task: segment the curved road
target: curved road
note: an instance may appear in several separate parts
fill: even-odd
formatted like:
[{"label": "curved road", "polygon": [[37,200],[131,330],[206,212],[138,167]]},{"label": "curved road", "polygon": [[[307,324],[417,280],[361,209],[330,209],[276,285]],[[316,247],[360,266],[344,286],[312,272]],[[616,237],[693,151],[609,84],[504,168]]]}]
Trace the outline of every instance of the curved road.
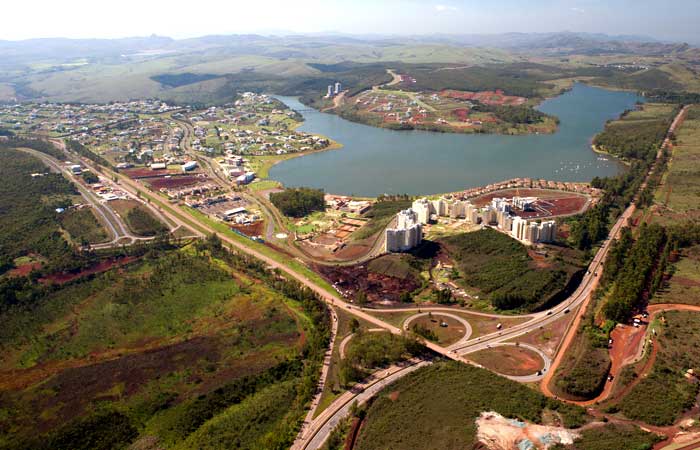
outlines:
[{"label": "curved road", "polygon": [[540,356],[543,362],[543,367],[540,375],[536,374],[517,376],[495,372],[502,376],[518,382],[525,383],[535,382],[541,380],[550,369],[552,360],[540,349],[532,345],[525,343],[501,342],[503,343],[496,343],[490,347],[507,346],[516,346],[528,349],[534,352]]},{"label": "curved road", "polygon": [[[457,348],[468,341],[473,331],[471,326],[467,320],[461,317],[451,313],[440,312],[435,315],[448,317],[453,319],[457,321],[463,325],[465,329],[464,335],[456,342],[448,346],[447,345],[447,349],[452,349]],[[428,311],[413,315],[405,319],[403,326],[404,330],[409,331],[409,326],[412,321],[418,318],[430,315],[432,314],[432,311]]]},{"label": "curved road", "polygon": [[350,414],[350,409],[355,401],[360,405],[365,403],[390,384],[404,376],[420,368],[432,363],[428,361],[416,360],[411,360],[404,365],[396,365],[379,371],[363,382],[355,386],[354,391],[348,391],[342,395],[320,414],[302,437],[295,442],[290,450],[320,449],[337,425]]}]

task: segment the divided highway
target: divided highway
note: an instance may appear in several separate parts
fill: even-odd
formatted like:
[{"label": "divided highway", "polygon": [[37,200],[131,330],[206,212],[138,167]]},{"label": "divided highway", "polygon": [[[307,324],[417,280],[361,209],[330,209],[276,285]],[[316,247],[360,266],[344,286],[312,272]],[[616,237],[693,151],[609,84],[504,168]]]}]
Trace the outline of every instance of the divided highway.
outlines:
[{"label": "divided highway", "polygon": [[[464,356],[519,337],[557,320],[568,314],[576,314],[576,318],[569,328],[568,340],[576,329],[591,295],[597,286],[602,274],[602,267],[613,241],[635,212],[635,205],[631,204],[621,215],[591,262],[578,288],[568,299],[550,310],[530,315],[531,320],[504,330],[466,341],[452,348],[446,348],[429,341],[423,341],[426,347],[445,357],[466,363],[470,363]],[[320,298],[330,306],[343,310],[349,314],[395,334],[401,334],[404,330],[378,318],[374,315],[341,299],[338,293],[327,289],[317,282],[309,278],[304,272],[293,268],[288,264],[265,254],[243,241],[230,236],[218,234],[224,245],[230,248],[252,256],[264,262],[271,268],[278,269],[301,283],[318,294]],[[374,395],[386,385],[410,371],[406,368],[398,368],[394,371],[379,371],[372,379],[374,384],[366,388],[361,392],[351,392],[343,395],[310,424],[305,426],[293,448],[298,449],[316,449],[324,442],[337,420],[345,416],[349,410],[349,405],[355,399],[361,401]],[[120,180],[122,188],[134,195],[138,194],[153,199],[151,203],[158,207],[160,212],[175,224],[192,228],[201,235],[217,233],[217,231],[205,222],[199,220],[180,206],[170,204],[148,190],[142,185],[118,173],[105,169],[104,172]],[[549,378],[567,347],[566,343],[560,347],[552,368],[547,373],[545,379]],[[680,112],[669,132],[673,132],[680,121],[683,111]],[[428,362],[421,362],[409,367],[415,367]]]}]

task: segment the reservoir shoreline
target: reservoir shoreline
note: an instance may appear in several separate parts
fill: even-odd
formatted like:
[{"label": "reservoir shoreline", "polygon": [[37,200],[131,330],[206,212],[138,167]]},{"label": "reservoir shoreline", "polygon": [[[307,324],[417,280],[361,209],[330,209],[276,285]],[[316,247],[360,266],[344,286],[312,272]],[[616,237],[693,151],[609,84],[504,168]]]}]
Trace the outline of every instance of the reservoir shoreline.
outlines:
[{"label": "reservoir shoreline", "polygon": [[452,192],[513,178],[524,177],[561,181],[588,182],[594,177],[614,176],[625,168],[623,163],[611,157],[603,158],[591,148],[592,138],[602,130],[607,120],[616,118],[625,110],[645,100],[634,93],[613,91],[577,84],[561,95],[544,101],[538,109],[560,118],[560,126],[556,133],[535,135],[496,135],[439,133],[424,131],[396,131],[351,122],[337,115],[308,110],[297,98],[276,96],[294,110],[302,110],[305,121],[299,128],[304,131],[326,136],[343,146],[341,152],[322,151],[281,161],[270,168],[270,178],[290,187],[305,186],[322,188],[331,193],[372,197],[385,193],[396,194],[424,195]]}]

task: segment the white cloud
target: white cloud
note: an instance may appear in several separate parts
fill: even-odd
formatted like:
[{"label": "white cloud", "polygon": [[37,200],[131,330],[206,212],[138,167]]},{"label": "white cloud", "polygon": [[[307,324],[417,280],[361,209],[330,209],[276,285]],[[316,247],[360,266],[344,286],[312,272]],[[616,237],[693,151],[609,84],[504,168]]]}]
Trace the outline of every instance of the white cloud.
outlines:
[{"label": "white cloud", "polygon": [[435,10],[439,12],[454,12],[458,11],[458,8],[454,6],[445,5],[441,4],[439,4],[435,6]]},{"label": "white cloud", "polygon": [[585,10],[582,8],[577,7],[574,7],[570,8],[573,12],[581,14],[585,13]]}]

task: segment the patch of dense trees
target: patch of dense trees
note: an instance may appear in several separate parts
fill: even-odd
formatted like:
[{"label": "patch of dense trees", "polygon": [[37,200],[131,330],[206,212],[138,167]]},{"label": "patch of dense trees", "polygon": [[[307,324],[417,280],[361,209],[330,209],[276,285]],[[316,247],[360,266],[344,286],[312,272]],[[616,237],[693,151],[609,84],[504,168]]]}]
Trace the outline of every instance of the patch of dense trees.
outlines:
[{"label": "patch of dense trees", "polygon": [[83,171],[81,175],[82,178],[86,183],[91,184],[98,183],[99,181],[99,177],[94,173],[90,171]]},{"label": "patch of dense trees", "polygon": [[570,395],[579,398],[587,399],[592,398],[599,394],[603,390],[611,364],[607,348],[596,345],[595,340],[590,333],[586,332],[581,336],[583,348],[576,354],[576,358],[569,370],[565,372],[562,376],[558,377],[556,383],[558,388]]},{"label": "patch of dense trees", "polygon": [[408,358],[424,351],[424,347],[415,339],[407,336],[396,335],[389,333],[373,333],[358,331],[351,341],[347,349],[345,358],[340,362],[340,381],[342,385],[347,386],[364,378],[370,374],[373,369],[386,366]]},{"label": "patch of dense trees", "polygon": [[[642,300],[644,291],[649,288],[650,277],[657,263],[658,258],[664,250],[664,246],[667,240],[667,236],[664,228],[657,224],[647,225],[643,223],[639,230],[638,238],[627,250],[622,267],[618,269],[614,276],[614,285],[610,297],[603,307],[603,312],[608,319],[618,322],[623,322],[629,319]],[[624,245],[628,245],[626,240],[618,245],[620,251],[624,252]]]},{"label": "patch of dense trees", "polygon": [[79,142],[74,140],[66,140],[66,145],[68,149],[82,157],[86,158],[101,166],[107,167],[111,167],[111,163],[101,156],[89,150],[89,149]]},{"label": "patch of dense trees", "polygon": [[[59,223],[55,209],[70,206],[70,196],[78,194],[74,186],[60,174],[47,173],[47,167],[31,155],[15,150],[6,149],[0,152],[0,210],[0,253],[5,265],[12,259],[32,253],[41,255],[47,262],[45,266],[58,270],[66,270],[74,267],[76,262],[74,250],[70,247],[61,234],[59,228]],[[46,173],[45,175],[32,177],[31,173]]]},{"label": "patch of dense trees", "polygon": [[[590,249],[593,245],[606,237],[612,219],[618,216],[633,200],[653,165],[659,148],[665,138],[669,126],[676,111],[667,118],[657,120],[608,123],[604,131],[593,140],[615,156],[622,156],[632,161],[628,170],[618,176],[602,178],[596,177],[592,180],[591,185],[604,191],[602,198],[598,203],[583,214],[568,219],[571,228],[569,242],[578,249]],[[664,153],[655,167],[647,187],[639,196],[639,205],[644,206],[652,202],[654,189],[658,182],[668,159],[668,154]],[[642,130],[649,125],[650,130]]]},{"label": "patch of dense trees", "polygon": [[480,290],[488,296],[493,306],[499,309],[510,310],[519,309],[527,311],[534,311],[548,302],[549,298],[565,288],[568,277],[567,272],[560,269],[538,269],[531,266],[526,247],[510,237],[489,228],[471,233],[465,233],[447,237],[440,240],[455,262],[463,283]]},{"label": "patch of dense trees", "polygon": [[39,139],[17,137],[16,137],[5,140],[0,140],[0,149],[5,149],[28,148],[41,152],[58,159],[61,160],[65,159],[65,154],[55,147],[54,145],[47,141]]},{"label": "patch of dense trees", "polygon": [[594,139],[594,144],[602,150],[626,159],[649,161],[655,158],[659,145],[665,138],[671,122],[671,118],[662,120],[628,121],[624,120],[607,125],[604,131],[598,134]]},{"label": "patch of dense trees", "polygon": [[629,74],[621,71],[610,74],[604,77],[595,78],[591,81],[597,85],[613,86],[618,88],[645,91],[659,90],[666,91],[680,91],[683,87],[673,80],[669,74],[658,68],[649,69]]},{"label": "patch of dense trees", "polygon": [[655,102],[668,103],[681,104],[683,105],[700,103],[700,93],[683,92],[662,90],[658,89],[654,89],[644,93],[647,98]]},{"label": "patch of dense trees", "polygon": [[149,213],[140,207],[130,209],[126,216],[126,219],[133,232],[141,236],[145,236],[149,237],[154,236],[168,232],[168,228]]},{"label": "patch of dense trees", "polygon": [[163,85],[173,88],[175,88],[213,79],[220,77],[222,75],[210,74],[198,74],[187,72],[188,73],[168,74],[162,74],[149,77],[155,81]]},{"label": "patch of dense trees", "polygon": [[0,128],[0,136],[9,137],[13,137],[15,133],[10,130],[4,128]]},{"label": "patch of dense trees", "polygon": [[488,112],[492,113],[499,119],[505,122],[517,124],[534,124],[542,122],[547,116],[546,114],[531,107],[526,105],[512,106],[494,106],[476,103],[472,109],[473,111]]},{"label": "patch of dense trees", "polygon": [[299,188],[290,188],[280,192],[270,194],[270,200],[285,216],[297,218],[306,216],[317,211],[325,211],[324,191],[321,189],[316,189],[301,187]]}]

